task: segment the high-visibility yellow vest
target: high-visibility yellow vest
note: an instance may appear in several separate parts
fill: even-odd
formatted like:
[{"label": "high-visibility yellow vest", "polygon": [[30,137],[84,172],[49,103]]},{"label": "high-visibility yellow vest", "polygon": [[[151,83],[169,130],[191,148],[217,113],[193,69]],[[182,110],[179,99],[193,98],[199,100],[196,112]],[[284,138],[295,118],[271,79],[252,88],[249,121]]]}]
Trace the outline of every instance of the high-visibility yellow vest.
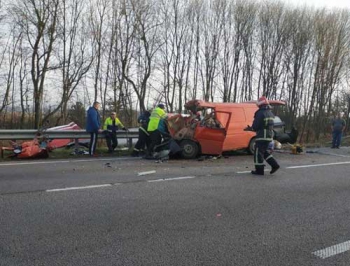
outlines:
[{"label": "high-visibility yellow vest", "polygon": [[[113,119],[110,117],[106,118],[106,119],[104,123],[103,130],[107,130],[108,128],[108,126],[112,126],[113,124]],[[115,126],[119,127],[120,128],[124,128],[124,126],[118,118],[115,118]]]},{"label": "high-visibility yellow vest", "polygon": [[148,123],[148,128],[147,130],[151,132],[157,130],[160,120],[166,118],[167,115],[165,111],[162,109],[158,107],[156,107],[152,112],[150,118],[149,125]]}]

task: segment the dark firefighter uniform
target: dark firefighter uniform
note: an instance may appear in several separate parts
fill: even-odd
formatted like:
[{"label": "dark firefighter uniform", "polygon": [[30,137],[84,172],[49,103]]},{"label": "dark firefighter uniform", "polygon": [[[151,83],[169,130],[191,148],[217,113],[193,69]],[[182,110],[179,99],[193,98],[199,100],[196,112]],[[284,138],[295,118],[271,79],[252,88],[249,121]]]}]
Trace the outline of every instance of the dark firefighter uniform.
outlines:
[{"label": "dark firefighter uniform", "polygon": [[136,157],[140,155],[138,154],[143,151],[146,147],[147,149],[150,143],[149,133],[147,132],[148,126],[148,122],[149,124],[151,113],[148,111],[144,111],[138,118],[138,122],[140,125],[138,133],[138,140],[134,147],[132,154],[132,156]]},{"label": "dark firefighter uniform", "polygon": [[264,159],[272,168],[270,172],[271,174],[277,171],[280,167],[277,162],[272,155],[268,152],[268,148],[269,144],[273,139],[273,123],[274,116],[270,109],[269,103],[267,99],[263,96],[259,98],[258,105],[259,109],[255,112],[252,128],[256,133],[256,137],[254,153],[254,158],[255,170],[250,173],[258,175],[264,175]]}]

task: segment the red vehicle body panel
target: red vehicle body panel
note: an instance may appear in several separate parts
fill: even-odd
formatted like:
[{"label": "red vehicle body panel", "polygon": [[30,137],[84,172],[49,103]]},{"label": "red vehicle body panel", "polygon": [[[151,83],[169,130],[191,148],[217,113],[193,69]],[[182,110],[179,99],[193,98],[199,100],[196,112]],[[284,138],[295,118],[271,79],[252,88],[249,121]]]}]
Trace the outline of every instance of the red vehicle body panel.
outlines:
[{"label": "red vehicle body panel", "polygon": [[[206,102],[202,100],[191,100],[185,104],[185,108],[194,113],[210,108],[214,110],[216,118],[224,128],[208,130],[201,129],[200,125],[197,125],[194,139],[199,141],[203,151],[213,151],[218,152],[221,148],[221,151],[229,151],[248,148],[250,142],[255,135],[255,132],[243,130],[249,125],[252,125],[255,113],[258,109],[255,101],[239,103],[216,103]],[[285,105],[284,101],[271,100],[269,105],[276,106]],[[222,134],[219,134],[219,130],[222,130]],[[205,147],[203,148],[203,143]],[[225,137],[223,138],[224,133]],[[223,142],[221,147],[222,140]]]}]

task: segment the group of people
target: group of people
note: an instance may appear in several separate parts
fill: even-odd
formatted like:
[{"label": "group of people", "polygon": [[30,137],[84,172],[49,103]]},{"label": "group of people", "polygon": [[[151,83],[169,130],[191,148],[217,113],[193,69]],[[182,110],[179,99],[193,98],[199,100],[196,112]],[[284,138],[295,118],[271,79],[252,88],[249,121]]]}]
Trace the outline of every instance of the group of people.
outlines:
[{"label": "group of people", "polygon": [[[98,111],[100,107],[100,102],[94,102],[92,107],[91,105],[87,112],[86,131],[90,133],[90,143],[89,152],[90,156],[96,156],[95,152],[96,148],[98,135],[101,130],[101,120],[100,115]],[[119,128],[125,131],[127,130],[126,128],[117,117],[116,112],[111,112],[109,117],[105,120],[102,128],[105,136],[108,149],[108,153],[112,153],[118,145],[117,132]]]},{"label": "group of people", "polygon": [[[258,104],[259,108],[255,115],[252,128],[256,133],[256,141],[254,155],[255,170],[252,171],[252,174],[259,175],[264,175],[264,160],[272,166],[271,174],[277,171],[280,167],[268,149],[269,144],[273,138],[273,116],[268,100],[264,96],[259,99]],[[164,104],[160,103],[151,112],[148,110],[144,112],[139,116],[138,121],[140,125],[139,130],[139,137],[131,156],[139,156],[140,152],[146,148],[146,154],[151,155],[155,147],[160,144],[164,135],[168,134],[167,128],[165,120],[167,116]],[[100,107],[100,102],[94,102],[92,107],[87,110],[87,119],[86,130],[91,134],[90,143],[89,154],[95,157],[97,139],[101,126],[101,119],[98,111]],[[127,130],[117,117],[115,112],[111,112],[110,116],[106,119],[103,125],[103,130],[108,148],[108,152],[112,153],[114,149],[118,146],[118,142],[116,134],[119,128],[123,130]],[[212,118],[212,116],[208,116],[208,120]],[[217,127],[216,123],[213,127]]]},{"label": "group of people", "polygon": [[[165,119],[167,115],[164,104],[160,103],[151,111],[147,110],[138,117],[138,121],[140,125],[139,130],[139,137],[131,156],[139,156],[140,152],[145,150],[146,147],[147,154],[151,154],[154,148],[161,143],[163,134],[168,134]],[[98,102],[94,102],[87,112],[86,131],[90,133],[90,143],[89,152],[90,156],[96,156],[96,147],[98,135],[101,131],[101,118],[99,113],[100,103]],[[108,149],[108,153],[112,153],[118,145],[117,132],[119,129],[127,131],[127,129],[118,118],[115,112],[111,112],[109,117],[107,117],[103,124],[102,131],[105,136]]]},{"label": "group of people", "polygon": [[[254,115],[254,120],[251,129],[256,132],[256,137],[254,153],[254,162],[255,168],[251,173],[255,175],[264,175],[265,161],[271,166],[271,174],[277,171],[280,167],[270,151],[269,145],[273,139],[273,121],[274,117],[268,100],[264,95],[258,99],[257,104],[259,108]],[[139,116],[138,121],[140,125],[139,130],[139,137],[131,156],[139,156],[141,151],[146,151],[146,155],[151,155],[157,145],[161,144],[162,138],[169,133],[167,129],[166,122],[167,115],[164,104],[160,103],[152,111],[147,110]],[[87,114],[87,121],[86,130],[91,134],[89,154],[95,157],[96,144],[101,125],[101,119],[98,111],[101,103],[94,102],[93,106],[88,109]],[[103,130],[108,148],[108,152],[112,153],[114,149],[118,146],[118,142],[116,132],[120,129],[127,130],[113,111],[103,124]],[[345,128],[345,123],[340,114],[332,120],[332,148],[339,148],[341,140],[342,134]],[[218,126],[213,123],[213,127]],[[208,120],[213,117],[209,116]],[[198,113],[195,117],[199,117]],[[202,119],[198,118],[198,122]]]}]

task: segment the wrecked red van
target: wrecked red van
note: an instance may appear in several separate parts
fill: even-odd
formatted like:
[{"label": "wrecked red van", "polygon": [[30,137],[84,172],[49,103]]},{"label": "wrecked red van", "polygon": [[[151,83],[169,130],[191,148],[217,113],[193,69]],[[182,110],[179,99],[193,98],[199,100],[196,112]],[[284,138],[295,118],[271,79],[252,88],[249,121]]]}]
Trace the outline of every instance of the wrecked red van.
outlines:
[{"label": "wrecked red van", "polygon": [[[252,125],[255,113],[258,108],[255,102],[233,103],[213,103],[200,100],[191,100],[185,104],[185,107],[193,116],[174,115],[168,119],[169,131],[172,137],[178,142],[182,149],[182,156],[185,158],[194,158],[199,154],[207,154],[218,155],[225,151],[230,151],[244,149],[252,151],[255,140],[255,132],[243,130],[249,125]],[[285,105],[284,101],[270,101],[270,105]],[[200,113],[201,118],[198,119]]]}]

